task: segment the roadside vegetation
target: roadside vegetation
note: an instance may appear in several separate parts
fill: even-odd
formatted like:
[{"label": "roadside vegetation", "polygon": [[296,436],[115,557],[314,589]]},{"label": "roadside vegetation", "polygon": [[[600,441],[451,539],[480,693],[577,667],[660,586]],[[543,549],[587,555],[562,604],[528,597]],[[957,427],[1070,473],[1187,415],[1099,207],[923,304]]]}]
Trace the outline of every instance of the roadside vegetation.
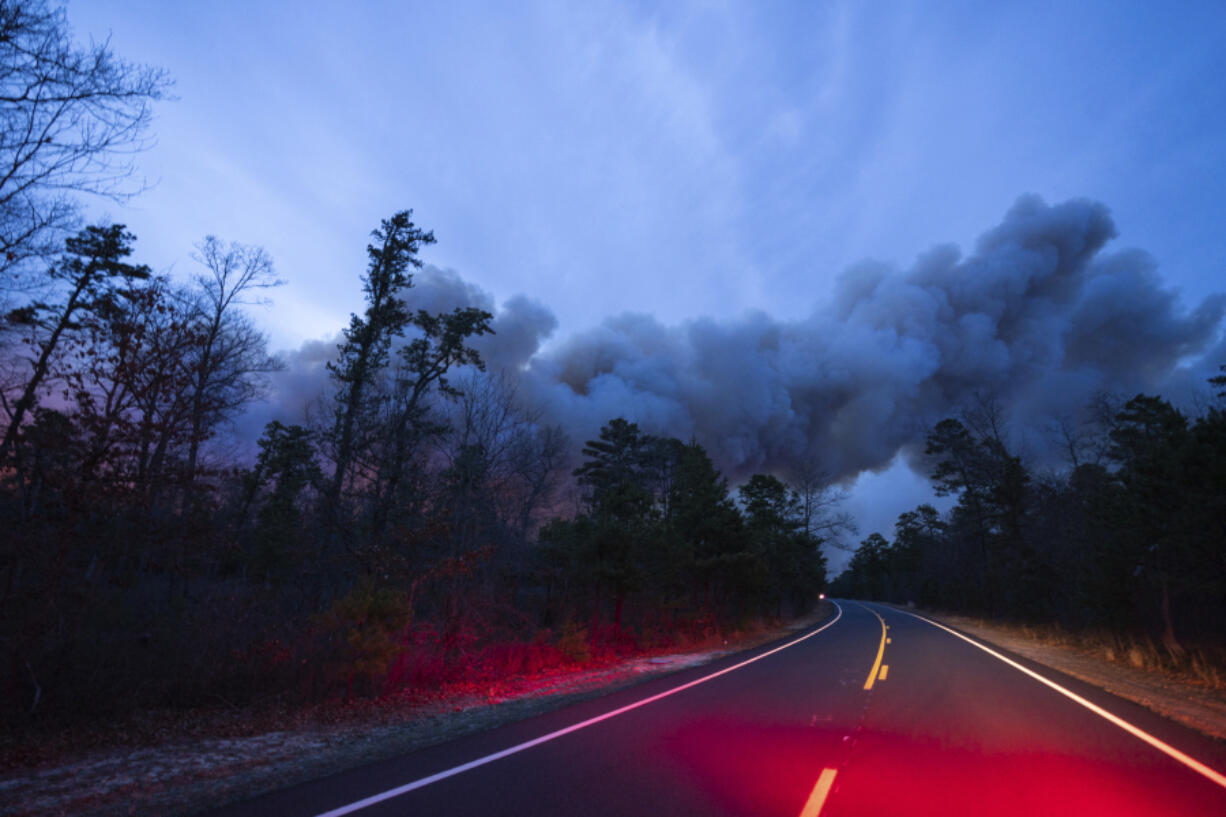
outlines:
[{"label": "roadside vegetation", "polygon": [[196,246],[194,275],[174,278],[139,263],[138,239],[121,224],[85,224],[89,199],[123,201],[142,190],[132,160],[147,143],[153,107],[172,87],[161,70],[125,63],[104,43],[76,44],[62,11],[41,0],[0,0],[0,165],[14,169],[0,180],[0,617],[0,720],[7,728],[42,727],[151,709],[317,701],[432,689],[603,662],[630,652],[712,640],[761,620],[793,616],[811,608],[826,579],[820,545],[834,526],[825,487],[809,477],[792,486],[766,474],[753,476],[734,496],[700,444],[645,435],[635,424],[616,417],[581,448],[517,396],[512,378],[487,370],[473,341],[491,333],[491,313],[471,307],[436,313],[414,306],[412,277],[433,237],[406,209],[383,220],[370,235],[367,267],[351,274],[366,298],[363,312],[353,315],[330,362],[331,390],[303,424],[268,423],[254,452],[238,451],[228,440],[236,420],[267,391],[270,376],[282,367],[251,315],[282,283],[264,249],[205,236]]},{"label": "roadside vegetation", "polygon": [[[487,373],[469,338],[488,332],[489,314],[470,308],[437,315],[411,310],[411,269],[426,238],[405,211],[385,220],[375,233],[364,283],[369,307],[352,320],[330,368],[335,391],[312,425],[268,424],[253,463],[226,457],[227,428],[279,365],[239,305],[250,290],[271,285],[271,267],[262,250],[205,239],[198,251],[205,273],[185,287],[127,263],[133,240],[120,226],[89,227],[70,239],[39,285],[42,301],[9,312],[4,356],[12,374],[0,509],[7,535],[3,553],[4,718],[10,723],[61,721],[149,708],[248,703],[277,695],[302,701],[385,694],[607,660],[639,650],[713,637],[763,617],[775,619],[808,611],[825,583],[814,505],[774,476],[755,475],[738,491],[739,505],[700,444],[642,434],[635,424],[615,418],[585,448],[571,484],[571,443],[518,401],[509,380]],[[564,486],[574,486],[571,513],[558,515]]]},{"label": "roadside vegetation", "polygon": [[[1025,626],[1040,639],[1068,643],[1130,666],[1153,668],[1218,687],[1226,673],[1226,548],[1226,411],[1220,401],[1191,418],[1157,395],[1138,395],[1128,400],[1105,395],[1079,419],[1052,424],[1068,455],[1064,467],[1038,471],[1010,446],[1005,418],[990,399],[936,426],[926,440],[932,480],[938,493],[957,498],[948,515],[925,504],[898,517],[892,542],[876,532],[862,542],[848,568],[833,584],[832,593],[906,603]],[[1210,379],[1219,400],[1226,395],[1226,375]]]},{"label": "roadside vegetation", "polygon": [[1155,636],[1108,631],[1099,629],[1070,631],[1054,624],[1013,624],[976,617],[946,616],[956,624],[965,622],[971,626],[989,627],[1017,638],[1040,645],[1067,648],[1110,664],[1150,672],[1181,683],[1211,691],[1226,691],[1226,649],[1212,644],[1192,644],[1185,647],[1186,655],[1177,658]]},{"label": "roadside vegetation", "polygon": [[[699,442],[652,435],[626,417],[607,417],[594,440],[571,440],[517,392],[514,374],[488,370],[478,348],[494,342],[491,313],[471,307],[433,313],[414,301],[414,275],[436,237],[405,208],[372,225],[365,269],[353,268],[348,285],[365,296],[328,361],[329,389],[306,420],[268,422],[253,452],[238,450],[231,433],[282,367],[253,316],[284,284],[264,249],[205,235],[194,248],[192,275],[171,277],[141,264],[139,240],[121,224],[86,222],[88,203],[126,201],[144,188],[133,161],[148,144],[153,111],[173,89],[161,70],[125,62],[105,42],[80,45],[61,10],[45,0],[0,0],[0,242],[0,724],[13,733],[152,710],[310,704],[412,694],[600,664],[641,651],[720,642],[729,634],[810,611],[827,582],[823,548],[851,528],[816,461],[787,474],[753,474],[731,487]],[[1060,469],[1030,463],[1009,440],[1007,419],[989,397],[933,427],[926,447],[937,492],[957,500],[948,515],[926,505],[900,516],[892,541],[872,533],[833,587],[841,595],[922,605],[1100,638],[1117,655],[1220,680],[1226,621],[1226,414],[1219,405],[1191,418],[1157,395],[1105,396],[1082,416],[1052,423],[1069,459]]]}]

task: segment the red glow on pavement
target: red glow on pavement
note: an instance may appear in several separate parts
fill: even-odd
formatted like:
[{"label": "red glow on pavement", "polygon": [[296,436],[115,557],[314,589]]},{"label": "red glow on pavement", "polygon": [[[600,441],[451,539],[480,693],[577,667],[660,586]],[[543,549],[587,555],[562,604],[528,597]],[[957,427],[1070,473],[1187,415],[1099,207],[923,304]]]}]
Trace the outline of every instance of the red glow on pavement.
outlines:
[{"label": "red glow on pavement", "polygon": [[801,811],[799,817],[819,817],[823,807],[837,775],[837,770],[832,768],[824,768],[809,797]]},{"label": "red glow on pavement", "polygon": [[718,720],[691,724],[671,735],[664,748],[689,787],[706,792],[722,812],[750,815],[775,814],[793,817],[800,813],[823,769],[823,756],[829,746],[837,745],[839,738],[829,731],[802,724],[764,724]]},{"label": "red glow on pavement", "polygon": [[1155,754],[1152,765],[1122,756],[1095,759],[1042,751],[985,752],[975,746],[953,746],[881,732],[863,731],[850,743],[828,728],[783,724],[765,725],[721,720],[695,723],[675,733],[662,749],[681,776],[678,783],[708,793],[717,811],[725,813],[799,815],[824,769],[837,767],[837,785],[825,796],[821,817],[950,817],[956,815],[1023,817],[1062,815],[1127,817],[1218,814],[1222,801],[1218,792]]},{"label": "red glow on pavement", "polygon": [[340,817],[466,772],[486,765],[614,718],[741,669],[810,639],[827,630],[841,619],[842,611],[836,604],[837,614],[817,628],[786,642],[739,662],[615,709],[504,749],[363,798],[323,813],[318,817]]},{"label": "red glow on pavement", "polygon": [[858,736],[847,763],[840,769],[838,790],[830,797],[822,815],[869,817],[976,815],[1019,817],[1034,815],[1064,815],[1130,817],[1165,814],[1184,815],[1221,813],[1221,798],[1217,791],[1155,753],[1151,765],[1126,757],[1091,758],[1020,749],[1011,752],[985,753],[975,747],[957,747],[885,733],[865,731]]}]

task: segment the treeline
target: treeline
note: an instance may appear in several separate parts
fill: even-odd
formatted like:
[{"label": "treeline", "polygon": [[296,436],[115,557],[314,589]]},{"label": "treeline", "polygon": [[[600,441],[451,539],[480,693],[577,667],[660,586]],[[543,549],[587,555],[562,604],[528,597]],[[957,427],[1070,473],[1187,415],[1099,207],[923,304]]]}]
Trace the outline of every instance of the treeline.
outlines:
[{"label": "treeline", "polygon": [[363,694],[546,667],[685,633],[715,632],[758,615],[800,611],[820,588],[825,569],[818,548],[826,526],[841,524],[811,473],[793,490],[772,477],[756,476],[741,492],[742,512],[700,445],[650,437],[623,420],[612,421],[578,457],[570,440],[517,397],[513,378],[486,371],[473,341],[492,333],[490,313],[470,307],[437,314],[413,307],[411,289],[419,251],[435,241],[405,210],[383,221],[372,235],[362,284],[366,307],[342,331],[327,392],[300,423],[270,422],[253,451],[242,451],[228,438],[281,365],[249,313],[281,283],[265,250],[208,237],[195,247],[195,275],[175,280],[133,260],[135,237],[120,224],[84,226],[83,195],[121,202],[142,191],[132,161],[146,145],[152,107],[171,87],[163,71],[123,62],[104,43],[76,44],[62,10],[40,0],[0,0],[0,236],[0,720],[7,724],[67,720],[146,707]]},{"label": "treeline", "polygon": [[[667,633],[695,624],[720,630],[731,620],[734,624],[763,613],[778,616],[806,611],[824,586],[826,566],[819,527],[829,521],[819,513],[816,490],[793,489],[772,475],[756,474],[738,489],[740,507],[731,500],[728,485],[699,443],[643,435],[636,425],[619,417],[601,429],[600,439],[588,442],[582,452],[586,460],[575,473],[583,490],[583,512],[572,518],[555,518],[541,532],[537,558],[549,580],[546,589],[557,598],[554,608],[575,613],[590,608],[590,633],[618,639],[625,630],[627,598],[636,600],[635,620]],[[606,628],[601,617],[610,606],[612,617]]]},{"label": "treeline", "polygon": [[[583,450],[580,468],[568,439],[517,398],[513,380],[487,372],[471,340],[490,333],[491,314],[471,307],[433,314],[410,306],[418,250],[435,240],[404,211],[385,220],[373,234],[363,286],[367,307],[345,327],[330,373],[331,389],[305,424],[269,423],[252,461],[226,445],[226,435],[280,366],[244,308],[279,283],[263,250],[208,238],[196,248],[201,273],[184,285],[129,262],[135,238],[118,225],[85,227],[41,273],[39,296],[6,313],[0,495],[4,717],[8,721],[286,694],[302,697],[377,693],[407,685],[532,668],[738,625],[755,616],[793,614],[809,606],[824,583],[822,485],[810,479],[798,492],[772,476],[755,475],[739,490],[740,508],[700,444],[648,436],[624,419],[613,420]],[[578,487],[568,514],[559,487]]]},{"label": "treeline", "polygon": [[[1031,622],[1057,623],[1065,627],[1160,636],[1173,655],[1181,655],[1183,639],[1220,641],[1226,634],[1226,412],[1218,405],[1191,419],[1159,396],[1138,395],[1124,403],[1104,396],[1087,408],[1084,422],[1052,424],[1067,458],[1066,467],[1055,472],[1036,472],[1009,446],[1000,410],[988,399],[957,418],[944,419],[928,434],[926,452],[934,466],[930,476],[938,494],[956,497],[956,504],[944,517],[927,504],[899,516],[892,543],[876,532],[862,542],[846,571],[835,582],[832,592]],[[1226,375],[1210,379],[1215,388],[1226,387]]]}]

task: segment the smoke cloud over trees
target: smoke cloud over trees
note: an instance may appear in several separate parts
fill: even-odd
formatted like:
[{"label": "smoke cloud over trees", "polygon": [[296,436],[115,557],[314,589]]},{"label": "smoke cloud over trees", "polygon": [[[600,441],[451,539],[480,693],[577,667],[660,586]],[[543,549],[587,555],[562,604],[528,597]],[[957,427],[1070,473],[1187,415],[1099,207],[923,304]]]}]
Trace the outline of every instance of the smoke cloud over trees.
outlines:
[{"label": "smoke cloud over trees", "polygon": [[[716,638],[761,618],[780,619],[809,611],[826,583],[825,548],[852,529],[835,486],[905,455],[953,505],[947,516],[926,505],[900,516],[894,542],[870,533],[840,583],[846,592],[1081,626],[1143,630],[1160,608],[1164,641],[1178,657],[1188,610],[1215,611],[1195,636],[1222,637],[1226,416],[1209,402],[1224,397],[1223,294],[1185,307],[1144,251],[1111,247],[1117,228],[1104,204],[1023,196],[968,252],[937,245],[904,269],[869,260],[847,270],[808,318],[782,321],[760,312],[666,326],[649,313],[670,279],[639,295],[642,308],[562,339],[549,306],[522,294],[503,301],[417,255],[436,240],[406,209],[380,221],[348,283],[366,302],[335,335],[274,356],[252,308],[282,282],[263,248],[207,237],[196,246],[194,277],[183,282],[141,263],[137,237],[122,224],[80,225],[80,194],[122,200],[152,109],[170,87],[162,72],[117,61],[106,44],[75,47],[62,12],[34,0],[0,5],[0,150],[19,171],[0,190],[0,559],[0,721],[8,725],[221,700],[372,694],[491,678]],[[31,93],[61,93],[51,114]],[[61,114],[84,125],[57,131]]]},{"label": "smoke cloud over trees", "polygon": [[[496,308],[492,297],[451,272],[428,267],[418,276],[413,302],[432,312],[471,305],[492,311],[494,335],[475,342],[492,371],[507,370],[518,376],[522,397],[541,405],[549,422],[561,424],[575,440],[592,436],[609,417],[631,417],[648,431],[701,441],[722,470],[737,478],[756,471],[784,471],[802,458],[818,457],[832,479],[849,479],[865,469],[883,468],[901,451],[917,454],[927,430],[953,407],[969,405],[977,395],[992,395],[1039,456],[1045,456],[1050,419],[1077,416],[1097,393],[1159,391],[1177,400],[1195,400],[1224,350],[1220,332],[1226,297],[1217,294],[1187,309],[1159,277],[1156,261],[1142,250],[1112,248],[1116,230],[1107,206],[1083,199],[1054,204],[1023,195],[966,256],[952,245],[935,246],[904,269],[869,260],[842,273],[831,297],[803,321],[780,321],[758,312],[728,322],[700,319],[669,327],[645,313],[614,316],[599,326],[547,345],[558,323],[545,304],[518,295]],[[263,409],[293,422],[324,385],[322,364],[333,344],[310,342],[288,356],[289,369],[277,382],[277,404]]]}]

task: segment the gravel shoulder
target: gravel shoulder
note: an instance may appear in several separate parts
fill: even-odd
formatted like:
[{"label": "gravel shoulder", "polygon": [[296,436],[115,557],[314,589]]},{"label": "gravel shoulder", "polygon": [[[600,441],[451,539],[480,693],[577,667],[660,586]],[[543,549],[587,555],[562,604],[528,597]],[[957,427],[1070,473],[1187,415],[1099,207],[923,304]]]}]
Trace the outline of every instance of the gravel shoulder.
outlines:
[{"label": "gravel shoulder", "polygon": [[1128,666],[1071,646],[1048,643],[1015,628],[968,617],[923,611],[925,615],[966,633],[1146,707],[1157,713],[1219,740],[1226,740],[1226,690],[1171,676],[1160,671]]},{"label": "gravel shoulder", "polygon": [[192,815],[216,807],[506,724],[761,645],[816,624],[828,614],[822,608],[814,614],[777,628],[750,633],[719,648],[667,654],[647,654],[597,668],[510,679],[488,694],[471,693],[423,704],[398,701],[395,696],[330,708],[325,716],[287,713],[283,729],[241,729],[234,723],[243,713],[230,713],[210,726],[192,728],[190,736],[168,734],[161,740],[98,748],[83,752],[57,753],[53,759],[23,767],[19,759],[0,775],[0,814],[27,817],[113,817],[137,814]]}]

